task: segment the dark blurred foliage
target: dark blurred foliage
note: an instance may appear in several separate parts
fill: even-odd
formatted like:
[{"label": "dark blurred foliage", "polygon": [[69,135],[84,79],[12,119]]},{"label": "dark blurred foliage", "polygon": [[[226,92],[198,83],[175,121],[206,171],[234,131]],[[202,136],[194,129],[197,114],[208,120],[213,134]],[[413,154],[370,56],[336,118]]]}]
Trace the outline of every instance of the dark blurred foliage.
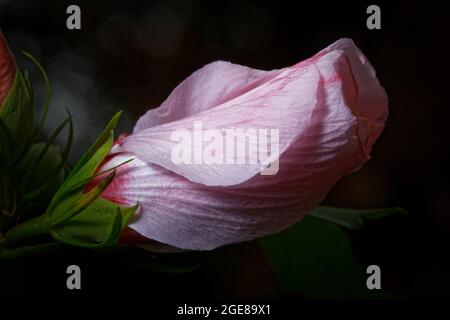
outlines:
[{"label": "dark blurred foliage", "polygon": [[[443,4],[403,2],[379,4],[382,12],[382,30],[371,31],[366,28],[366,8],[371,2],[364,1],[359,4],[327,3],[320,1],[297,1],[296,5],[281,1],[140,1],[136,0],[118,1],[10,1],[0,0],[0,25],[17,55],[22,49],[31,53],[48,69],[54,92],[54,97],[48,129],[63,119],[66,106],[75,114],[76,142],[72,160],[76,159],[95,138],[111,115],[122,107],[126,112],[119,131],[131,131],[134,121],[149,108],[158,106],[178,83],[191,73],[205,64],[219,59],[263,69],[272,69],[288,66],[306,58],[341,37],[351,37],[373,64],[390,100],[390,116],[384,132],[374,148],[372,160],[360,171],[342,179],[325,200],[327,204],[347,207],[366,208],[401,206],[410,212],[409,217],[393,217],[368,224],[359,232],[351,234],[357,259],[364,265],[376,264],[381,266],[383,286],[399,298],[423,298],[450,297],[450,267],[448,246],[450,242],[449,185],[448,126],[448,28]],[[8,265],[13,277],[7,277],[7,287],[19,295],[81,295],[136,296],[167,297],[173,296],[230,297],[287,297],[277,286],[266,262],[255,242],[224,248],[215,253],[209,268],[204,268],[189,275],[162,275],[120,265],[104,259],[79,257],[50,260],[32,259],[26,264]],[[86,288],[80,293],[71,293],[65,290],[65,269],[60,266],[69,261],[79,263],[86,274]],[[69,31],[66,27],[66,9],[69,4],[78,4],[82,11],[82,31]],[[34,67],[19,57],[20,64],[29,69],[36,87],[37,101],[43,102],[44,91]]]}]

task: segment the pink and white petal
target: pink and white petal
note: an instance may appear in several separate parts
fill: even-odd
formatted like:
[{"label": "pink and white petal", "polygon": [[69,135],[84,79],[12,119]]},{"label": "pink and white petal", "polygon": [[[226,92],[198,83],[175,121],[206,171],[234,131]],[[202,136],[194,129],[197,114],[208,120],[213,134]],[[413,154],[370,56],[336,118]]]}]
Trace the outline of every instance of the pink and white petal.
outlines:
[{"label": "pink and white petal", "polygon": [[365,152],[369,154],[372,146],[384,129],[384,125],[388,115],[388,99],[385,90],[380,84],[377,78],[376,73],[370,62],[361,51],[354,43],[351,39],[344,38],[337,41],[321,52],[329,52],[335,50],[343,50],[349,59],[354,79],[357,85],[357,100],[353,109],[360,123],[359,130],[359,135],[363,142],[363,147],[366,148]]},{"label": "pink and white petal", "polygon": [[[364,150],[367,155],[374,140],[366,138],[370,128],[383,126],[383,121],[379,124],[377,119],[368,121],[360,115],[358,101],[365,101],[360,96],[360,86],[353,77],[351,62],[345,51],[339,49],[323,53],[293,67],[284,69],[275,77],[270,79],[242,95],[219,106],[188,118],[147,129],[126,138],[115,150],[133,152],[142,160],[160,165],[195,182],[213,186],[224,186],[242,183],[261,172],[261,165],[250,163],[249,158],[253,155],[247,155],[246,163],[238,165],[208,164],[177,164],[172,161],[171,152],[179,142],[171,140],[171,133],[183,128],[193,136],[194,122],[201,121],[204,129],[225,129],[233,128],[245,130],[250,129],[278,129],[280,133],[279,144],[279,154],[283,154],[300,136],[309,134],[313,115],[321,112],[320,99],[331,99],[327,92],[319,96],[320,91],[332,90],[336,84],[342,90],[338,91],[337,98],[341,99],[341,106],[332,101],[327,104],[349,118],[345,121],[358,120],[358,134],[351,139],[360,138]],[[374,91],[383,90],[378,83],[374,83]],[[376,106],[382,109],[387,109],[387,103]],[[259,148],[247,148],[255,151]]]},{"label": "pink and white petal", "polygon": [[[230,142],[231,138],[225,133],[230,129],[250,130],[273,129],[279,130],[279,149],[272,155],[273,159],[277,159],[279,154],[284,152],[300,135],[307,134],[311,118],[318,103],[318,91],[321,86],[321,76],[316,65],[311,63],[302,67],[286,68],[275,77],[268,80],[241,95],[218,106],[187,118],[153,127],[140,131],[125,138],[121,144],[115,146],[115,151],[122,152],[132,152],[140,159],[146,162],[160,165],[167,169],[185,177],[191,181],[211,186],[226,186],[242,183],[259,174],[262,168],[259,163],[252,163],[249,159],[258,157],[258,148],[249,146],[244,163],[237,165],[237,151],[232,156],[224,150],[221,156],[229,162],[234,163],[228,165],[220,164],[174,163],[171,155],[175,147],[185,143],[188,150],[191,146],[191,142],[187,139],[180,141],[173,139],[172,133],[184,130],[189,136],[194,137],[194,124],[201,122],[203,130],[214,129],[221,130],[222,140]],[[199,149],[193,146],[194,152]]]},{"label": "pink and white petal", "polygon": [[[357,123],[347,104],[356,99],[355,92],[345,86],[351,84],[351,73],[345,54],[337,50],[316,66],[323,74],[320,82],[323,84],[317,92],[317,104],[309,118],[308,130],[298,136],[295,142],[281,156],[279,173],[273,176],[256,175],[240,184],[234,185],[213,187],[193,182],[158,165],[146,163],[137,158],[119,170],[115,182],[105,190],[103,196],[117,202],[130,205],[139,202],[141,210],[129,227],[146,237],[181,249],[209,250],[226,244],[250,240],[283,230],[299,220],[319,203],[340,177],[349,171],[358,168],[367,158],[357,137]],[[122,162],[132,155],[117,154],[101,170]]]},{"label": "pink and white petal", "polygon": [[209,109],[234,98],[257,86],[260,82],[277,74],[278,70],[270,71],[264,71],[222,61],[217,61],[204,66],[195,72],[177,86],[165,101],[157,108],[147,111],[138,121],[134,129],[134,133],[158,125],[188,117]]},{"label": "pink and white petal", "polygon": [[[366,111],[366,98],[361,96],[373,92],[384,93],[377,80],[368,76],[356,76],[355,69],[360,74],[372,74],[370,65],[363,59],[347,40],[342,40],[338,48],[323,51],[314,57],[282,71],[275,77],[266,80],[245,93],[214,108],[181,120],[156,126],[122,139],[114,149],[129,153],[112,154],[101,170],[118,164],[130,157],[136,157],[134,161],[118,169],[118,173],[112,184],[103,193],[104,197],[121,204],[130,205],[140,202],[140,210],[130,227],[145,237],[173,247],[184,249],[209,250],[226,244],[250,240],[280,231],[298,221],[318,204],[341,176],[360,167],[369,157],[370,148],[382,128],[387,112],[387,100],[380,93],[373,98],[379,102],[369,105],[382,111]],[[183,127],[189,129],[196,120],[202,121],[205,128],[268,128],[275,127],[280,129],[280,155],[279,172],[275,175],[259,175],[259,168],[242,165],[200,165],[182,166],[162,161],[170,158],[170,132]]]},{"label": "pink and white petal", "polygon": [[147,251],[155,252],[168,253],[175,253],[187,251],[186,250],[174,247],[143,236],[131,228],[127,226],[121,233],[118,241],[118,245],[123,246],[127,246],[138,247],[143,249]]},{"label": "pink and white petal", "polygon": [[0,30],[0,108],[3,103],[11,88],[15,79],[17,66],[16,65],[15,59],[9,48],[8,44],[2,32]]},{"label": "pink and white petal", "polygon": [[[192,182],[157,165],[145,163],[137,158],[119,169],[113,182],[104,192],[102,196],[112,201],[126,205],[132,205],[138,202],[140,207],[135,218],[129,226],[145,237],[177,248],[195,250],[209,250],[223,245],[250,240],[283,230],[299,220],[317,205],[340,176],[341,168],[353,154],[354,150],[348,149],[344,145],[340,150],[341,154],[336,155],[325,147],[315,151],[316,141],[329,142],[336,140],[335,135],[351,135],[352,131],[336,132],[329,124],[320,135],[305,136],[299,143],[304,144],[305,149],[299,148],[291,149],[283,154],[279,175],[273,176],[256,176],[243,184],[225,187],[212,187]],[[105,164],[101,170],[114,166],[134,156],[129,154],[112,155],[111,160]]]},{"label": "pink and white petal", "polygon": [[[301,199],[291,198],[298,192],[280,195],[270,189],[265,190],[265,194],[260,194],[264,189],[249,190],[217,187],[213,188],[191,182],[159,166],[145,163],[137,159],[118,169],[117,176],[119,183],[110,185],[101,196],[112,201],[131,204],[138,202],[140,206],[139,210],[135,218],[129,226],[143,236],[171,246],[183,249],[200,250],[209,250],[226,244],[250,240],[283,229],[286,225],[298,220],[304,212],[298,204]],[[106,163],[101,170],[122,162],[131,156],[124,154],[119,154],[112,158],[111,163]]]}]

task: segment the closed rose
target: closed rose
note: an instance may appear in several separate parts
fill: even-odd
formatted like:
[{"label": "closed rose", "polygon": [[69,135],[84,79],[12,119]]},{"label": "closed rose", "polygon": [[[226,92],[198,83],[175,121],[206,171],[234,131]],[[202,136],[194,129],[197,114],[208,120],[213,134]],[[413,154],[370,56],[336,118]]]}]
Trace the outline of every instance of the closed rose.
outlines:
[{"label": "closed rose", "polygon": [[[298,221],[320,203],[332,186],[343,176],[358,169],[369,159],[372,146],[382,131],[388,114],[387,97],[376,77],[374,70],[366,58],[350,39],[341,39],[307,60],[280,70],[262,71],[226,62],[216,62],[206,65],[182,82],[159,108],[150,110],[139,119],[132,134],[119,138],[100,170],[108,169],[130,158],[135,159],[119,168],[115,178],[101,196],[118,204],[129,205],[139,204],[139,209],[126,234],[134,233],[150,240],[181,249],[208,250],[224,245],[253,239],[281,231]],[[174,139],[174,132],[181,132],[193,138],[196,124],[201,124],[203,131],[225,132],[229,130],[277,130],[278,136],[269,147],[272,153],[266,162],[236,161],[236,154],[230,155],[215,148],[215,156],[225,161],[194,161],[178,162],[173,159],[174,149],[191,142],[187,139]],[[264,169],[276,163],[277,167],[273,174],[261,174]],[[245,161],[254,156],[253,151],[246,151]],[[193,147],[192,153],[204,152]],[[225,144],[228,140],[224,138],[220,143]]]}]

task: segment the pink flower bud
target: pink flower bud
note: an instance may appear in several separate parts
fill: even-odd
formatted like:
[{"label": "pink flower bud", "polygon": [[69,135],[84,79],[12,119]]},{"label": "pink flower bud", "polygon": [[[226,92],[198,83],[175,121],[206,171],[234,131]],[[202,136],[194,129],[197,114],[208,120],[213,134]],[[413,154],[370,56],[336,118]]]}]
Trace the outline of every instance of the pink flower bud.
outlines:
[{"label": "pink flower bud", "polygon": [[0,30],[0,109],[5,100],[13,84],[16,74],[17,66],[14,57],[9,48],[6,40],[2,32]]},{"label": "pink flower bud", "polygon": [[[131,135],[121,138],[100,170],[105,170],[131,158],[135,160],[119,168],[115,179],[103,193],[103,197],[123,205],[139,204],[139,210],[129,227],[142,236],[176,248],[200,250],[209,250],[226,244],[250,240],[278,232],[297,222],[321,202],[328,192],[341,177],[360,168],[369,159],[372,146],[382,132],[388,113],[387,97],[370,63],[350,39],[341,39],[307,60],[286,68],[270,71],[262,71],[226,62],[214,62],[203,67],[184,80],[158,108],[150,110],[140,118]],[[195,123],[202,125],[203,130],[215,130],[220,133],[229,129],[256,130],[278,130],[277,147],[267,162],[236,161],[236,153],[229,155],[220,150],[216,150],[227,162],[196,161],[179,163],[173,159],[173,151],[184,143],[183,147],[189,147],[190,140],[173,139],[173,133],[183,129],[182,133],[195,137]],[[261,170],[278,162],[278,169],[266,176]],[[243,160],[249,160],[257,151],[248,149]],[[203,152],[194,144],[193,153]]]}]

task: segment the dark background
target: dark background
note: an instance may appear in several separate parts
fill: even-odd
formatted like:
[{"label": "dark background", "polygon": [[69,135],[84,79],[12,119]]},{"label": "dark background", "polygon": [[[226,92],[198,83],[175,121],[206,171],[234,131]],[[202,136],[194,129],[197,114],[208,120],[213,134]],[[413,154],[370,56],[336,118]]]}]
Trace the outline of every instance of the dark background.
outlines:
[{"label": "dark background", "polygon": [[[47,68],[53,86],[54,96],[47,129],[54,128],[69,108],[75,117],[76,140],[72,160],[76,160],[94,139],[114,111],[125,109],[119,130],[129,132],[137,118],[148,109],[159,105],[178,83],[201,66],[219,59],[262,69],[281,68],[305,59],[341,37],[351,37],[370,60],[389,96],[390,115],[384,132],[373,149],[373,158],[358,172],[342,179],[327,197],[325,203],[344,207],[365,208],[400,206],[409,211],[409,216],[395,216],[367,224],[361,231],[350,234],[356,257],[361,265],[376,264],[381,267],[383,287],[397,298],[450,298],[450,265],[449,258],[450,230],[448,166],[449,92],[448,44],[449,34],[446,11],[441,3],[421,2],[376,3],[382,8],[382,30],[366,29],[366,9],[373,1],[358,4],[326,3],[319,1],[296,1],[296,5],[281,1],[59,1],[0,1],[0,25],[23,68],[29,69],[40,105],[44,96],[43,86],[34,67],[19,56],[22,49],[31,53]],[[206,260],[206,266],[188,275],[170,275],[152,272],[113,261],[101,255],[87,255],[77,252],[4,264],[0,280],[1,294],[16,297],[181,297],[281,298],[290,296],[278,287],[263,254],[255,242],[221,248]],[[79,264],[83,273],[83,291],[69,292],[65,286],[67,264]],[[80,5],[82,15],[82,31],[69,31],[66,27],[66,7],[71,4]]]}]

